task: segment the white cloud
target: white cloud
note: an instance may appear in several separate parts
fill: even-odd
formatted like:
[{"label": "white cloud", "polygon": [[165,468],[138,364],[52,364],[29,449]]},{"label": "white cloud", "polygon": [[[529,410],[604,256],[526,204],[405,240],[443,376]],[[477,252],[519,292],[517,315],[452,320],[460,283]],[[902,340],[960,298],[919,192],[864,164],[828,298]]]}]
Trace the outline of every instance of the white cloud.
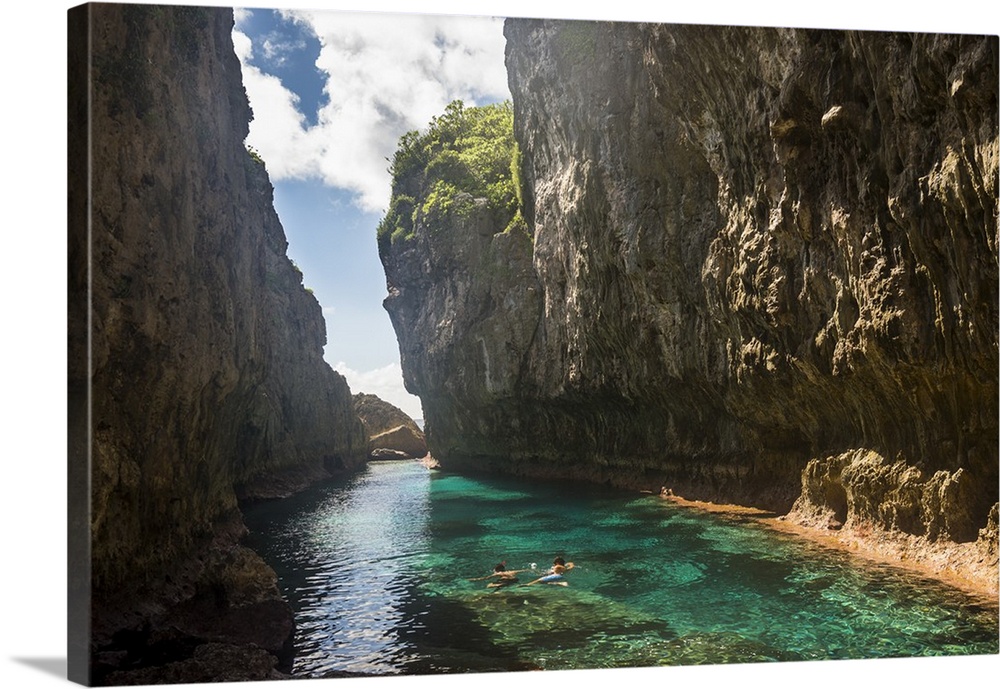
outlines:
[{"label": "white cloud", "polygon": [[398,407],[414,419],[421,419],[423,413],[419,398],[408,393],[403,384],[402,372],[399,364],[394,362],[373,370],[362,372],[357,371],[348,366],[345,362],[340,361],[333,368],[346,378],[353,394],[362,393],[373,394],[385,401]]},{"label": "white cloud", "polygon": [[244,8],[233,8],[234,15],[234,19],[237,26],[248,19],[251,13],[251,10]]},{"label": "white cloud", "polygon": [[[327,78],[325,90],[330,101],[319,111],[316,126],[309,126],[298,108],[298,99],[276,79],[247,64],[251,48],[245,45],[249,39],[237,29],[234,34],[243,67],[244,81],[254,114],[247,143],[260,152],[273,179],[317,177],[327,185],[355,191],[358,206],[367,211],[379,212],[388,206],[390,182],[386,159],[393,156],[399,137],[409,130],[425,128],[431,118],[442,113],[447,104],[456,98],[472,104],[508,98],[501,19],[436,15],[315,11],[288,11],[283,13],[316,34],[322,47],[315,65]],[[266,42],[259,47],[262,52],[280,48]]]},{"label": "white cloud", "polygon": [[264,73],[246,62],[252,52],[249,38],[240,32],[233,31],[234,45],[242,64],[243,79],[253,113],[247,144],[255,148],[265,161],[269,175],[274,179],[291,178],[307,178],[318,174],[317,161],[311,133],[307,131],[305,118],[298,108],[299,97],[284,87],[278,78]]},{"label": "white cloud", "polygon": [[[234,30],[232,34],[235,52],[242,64],[252,57],[252,41],[248,36],[238,30]],[[247,69],[244,65],[244,71]]]}]

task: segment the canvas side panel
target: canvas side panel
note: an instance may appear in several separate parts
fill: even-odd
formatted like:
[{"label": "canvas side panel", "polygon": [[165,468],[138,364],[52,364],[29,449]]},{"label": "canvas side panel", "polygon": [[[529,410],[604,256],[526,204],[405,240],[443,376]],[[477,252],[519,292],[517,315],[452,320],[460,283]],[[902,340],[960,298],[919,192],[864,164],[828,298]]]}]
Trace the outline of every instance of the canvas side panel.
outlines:
[{"label": "canvas side panel", "polygon": [[90,182],[90,29],[91,5],[82,5],[68,10],[68,292],[67,296],[68,310],[68,449],[68,583],[67,602],[68,680],[86,685],[90,685],[89,658],[91,581],[90,572],[90,425],[89,421],[90,261]]}]

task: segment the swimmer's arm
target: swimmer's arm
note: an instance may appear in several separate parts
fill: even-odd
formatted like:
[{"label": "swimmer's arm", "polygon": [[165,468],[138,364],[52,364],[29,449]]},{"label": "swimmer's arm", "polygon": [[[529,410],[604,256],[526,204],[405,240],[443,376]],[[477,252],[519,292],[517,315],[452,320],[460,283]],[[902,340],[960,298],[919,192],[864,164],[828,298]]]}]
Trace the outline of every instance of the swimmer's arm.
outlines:
[{"label": "swimmer's arm", "polygon": [[494,573],[489,575],[481,577],[467,579],[467,581],[480,581],[488,579],[495,577],[500,575],[498,573]]}]

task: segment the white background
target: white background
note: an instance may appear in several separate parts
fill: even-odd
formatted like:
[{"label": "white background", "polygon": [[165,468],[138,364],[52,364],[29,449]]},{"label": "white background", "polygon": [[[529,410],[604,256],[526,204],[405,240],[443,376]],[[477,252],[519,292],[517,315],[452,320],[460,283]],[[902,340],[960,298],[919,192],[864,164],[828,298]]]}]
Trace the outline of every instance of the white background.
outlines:
[{"label": "white background", "polygon": [[[66,107],[66,11],[74,4],[39,0],[22,0],[4,10],[2,102],[3,146],[0,155],[3,176],[2,289],[2,433],[8,449],[2,458],[3,554],[3,644],[0,653],[0,674],[3,687],[47,687],[65,685],[66,641],[66,435],[65,431],[66,283]],[[595,3],[508,0],[471,2],[431,0],[411,4],[376,0],[357,2],[261,0],[251,6],[479,14],[781,26],[878,29],[998,34],[997,10],[987,3],[964,0],[930,4],[938,14],[901,3],[907,10],[890,11],[873,2],[802,3],[798,2],[744,3],[709,1],[673,3],[629,0]],[[874,686],[933,687],[988,681],[1000,676],[1000,655],[959,658],[807,663],[427,677],[318,680],[309,685],[353,689],[452,687],[539,687],[556,683],[591,684],[625,683],[671,685],[777,687],[804,685],[812,687]],[[270,687],[284,684],[266,682],[239,686]],[[202,4],[227,4],[209,0]]]}]

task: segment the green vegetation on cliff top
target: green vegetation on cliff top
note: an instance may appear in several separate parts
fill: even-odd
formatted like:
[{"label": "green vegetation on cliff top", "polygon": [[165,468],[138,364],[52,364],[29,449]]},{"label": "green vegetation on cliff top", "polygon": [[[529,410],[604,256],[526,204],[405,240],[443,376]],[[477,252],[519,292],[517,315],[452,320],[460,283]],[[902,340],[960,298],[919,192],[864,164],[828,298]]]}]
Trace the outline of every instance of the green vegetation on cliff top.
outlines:
[{"label": "green vegetation on cliff top", "polygon": [[518,219],[521,196],[519,191],[520,175],[514,164],[520,160],[513,136],[513,110],[510,102],[467,108],[459,99],[449,105],[441,116],[433,118],[426,132],[410,131],[401,137],[389,169],[392,176],[392,197],[389,209],[377,228],[379,240],[395,243],[413,238],[419,222],[435,224],[437,220],[453,214],[465,216],[475,208],[477,199],[484,199],[499,228],[508,227]]}]

